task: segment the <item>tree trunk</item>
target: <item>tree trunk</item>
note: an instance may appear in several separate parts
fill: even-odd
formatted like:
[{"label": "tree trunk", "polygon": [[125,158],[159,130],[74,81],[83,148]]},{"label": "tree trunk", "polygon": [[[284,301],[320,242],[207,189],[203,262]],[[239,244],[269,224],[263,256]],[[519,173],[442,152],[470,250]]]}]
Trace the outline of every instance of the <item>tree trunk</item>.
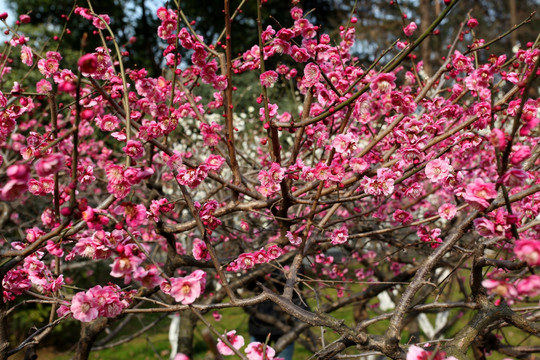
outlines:
[{"label": "tree trunk", "polygon": [[88,359],[92,347],[96,339],[100,332],[104,330],[107,326],[108,322],[108,318],[99,318],[89,323],[81,323],[81,328],[80,339],[77,345],[76,352],[72,360],[84,360]]},{"label": "tree trunk", "polygon": [[193,351],[193,346],[194,330],[196,325],[197,319],[195,315],[189,310],[185,310],[180,312],[180,327],[178,343],[178,352],[183,353],[192,359]]}]

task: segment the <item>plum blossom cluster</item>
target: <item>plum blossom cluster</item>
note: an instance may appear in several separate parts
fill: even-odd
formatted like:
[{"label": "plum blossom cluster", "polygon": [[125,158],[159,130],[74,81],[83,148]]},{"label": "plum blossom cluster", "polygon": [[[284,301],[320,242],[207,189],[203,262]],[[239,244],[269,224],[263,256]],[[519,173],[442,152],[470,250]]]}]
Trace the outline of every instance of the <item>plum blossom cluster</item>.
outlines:
[{"label": "plum blossom cluster", "polygon": [[[39,253],[38,254],[27,257],[21,267],[17,269],[10,270],[2,280],[3,294],[4,301],[13,301],[18,296],[23,294],[27,291],[34,289],[44,294],[51,294],[56,292],[65,284],[63,275],[54,276],[50,268],[40,259],[44,255]],[[56,252],[52,249],[57,249],[55,245],[51,244],[46,247],[53,253]],[[22,244],[13,244],[17,247],[22,247]]]},{"label": "plum blossom cluster", "polygon": [[394,182],[398,175],[391,170],[387,168],[381,168],[377,170],[377,176],[375,179],[368,177],[364,177],[362,181],[365,192],[368,194],[376,196],[380,196],[382,195],[387,196],[391,195],[394,190]]},{"label": "plum blossom cluster", "polygon": [[131,301],[130,297],[125,294],[118,286],[114,285],[101,286],[97,285],[85,292],[79,292],[74,295],[69,308],[66,306],[59,308],[59,313],[62,314],[71,310],[72,317],[82,322],[90,322],[99,317],[106,317],[113,318],[121,314],[123,309],[129,306]]},{"label": "plum blossom cluster", "polygon": [[280,190],[280,184],[286,174],[285,175],[286,170],[281,167],[278,163],[273,163],[268,170],[261,170],[258,175],[258,178],[261,184],[257,189],[260,193],[267,197],[271,196],[276,193]]},{"label": "plum blossom cluster", "polygon": [[[488,278],[481,283],[487,289],[489,293],[499,295],[509,303],[513,303],[524,298],[533,298],[540,295],[540,276],[535,274],[527,275],[517,279],[511,279],[505,271],[495,270],[488,274]],[[518,260],[525,262],[530,268],[540,268],[540,240],[525,237],[515,241],[513,251]]]},{"label": "plum blossom cluster", "polygon": [[250,269],[259,264],[263,264],[277,259],[284,253],[283,249],[276,245],[271,245],[266,249],[261,249],[257,251],[250,253],[243,253],[239,255],[237,259],[228,264],[227,271],[235,272],[240,271],[245,271]]},{"label": "plum blossom cluster", "polygon": [[513,236],[511,233],[511,226],[516,224],[520,224],[519,220],[514,214],[510,214],[506,211],[500,208],[494,213],[489,213],[487,217],[482,217],[475,219],[474,224],[478,233],[483,236],[490,238],[501,236],[509,239]]},{"label": "plum blossom cluster", "polygon": [[[533,98],[527,82],[538,74],[539,47],[533,42],[523,45],[512,58],[487,52],[484,40],[474,38],[469,48],[463,43],[472,33],[463,32],[445,57],[440,71],[427,74],[409,43],[399,42],[389,52],[396,62],[367,65],[355,57],[356,17],[331,38],[295,0],[290,10],[291,26],[269,25],[261,29],[261,44],[250,46],[227,63],[223,44],[214,44],[197,33],[196,21],[187,25],[179,9],[159,7],[157,35],[163,42],[163,71],[154,76],[147,68],[123,69],[128,53],[116,51],[113,34],[108,34],[111,18],[77,6],[73,15],[88,22],[106,41],[69,66],[61,51],[40,50],[22,32],[12,33],[7,45],[16,58],[1,62],[0,123],[0,266],[4,304],[13,312],[30,295],[45,303],[63,301],[57,314],[84,322],[91,322],[100,317],[117,318],[129,307],[131,313],[160,302],[152,311],[169,311],[171,306],[195,304],[212,311],[228,296],[232,305],[248,300],[252,293],[239,291],[242,285],[255,282],[258,270],[273,267],[287,276],[285,295],[293,290],[306,298],[317,298],[319,308],[329,312],[354,304],[355,321],[366,327],[358,333],[357,347],[368,345],[390,357],[402,352],[396,333],[382,346],[373,326],[364,319],[372,307],[382,311],[382,292],[391,291],[401,310],[383,317],[394,323],[387,332],[406,327],[401,318],[415,303],[407,289],[452,282],[451,289],[462,289],[468,282],[454,275],[472,273],[479,258],[491,261],[493,268],[481,270],[482,284],[490,296],[486,301],[459,310],[472,314],[459,319],[461,326],[480,313],[493,313],[487,306],[527,301],[540,295],[540,226],[539,149],[540,99]],[[228,116],[239,100],[236,78],[256,72],[256,90],[242,95],[253,104],[247,114]],[[233,329],[223,335],[233,348],[219,340],[216,347],[222,355],[233,355],[245,345],[244,338]],[[267,344],[252,342],[243,350],[249,360],[275,359],[276,351]],[[71,270],[84,267],[93,286],[87,291],[73,291]],[[456,299],[443,291],[421,297],[439,312]],[[407,359],[455,359],[414,345],[408,348]],[[31,74],[15,81],[10,77],[8,63],[23,67]],[[423,26],[407,20],[402,32],[412,41]],[[284,84],[294,90],[290,107],[274,90]],[[328,319],[304,309],[299,320],[312,324]],[[331,321],[328,326],[341,335],[351,332],[343,323]],[[109,270],[95,279],[91,273],[96,266]],[[206,286],[209,279],[221,279],[223,287]],[[452,328],[444,336],[462,339]],[[18,26],[24,27],[31,19],[21,16]],[[470,30],[479,24],[472,18],[466,22]],[[298,316],[292,305],[285,317]],[[465,294],[467,301],[483,294]],[[111,281],[136,290],[127,291]]]}]

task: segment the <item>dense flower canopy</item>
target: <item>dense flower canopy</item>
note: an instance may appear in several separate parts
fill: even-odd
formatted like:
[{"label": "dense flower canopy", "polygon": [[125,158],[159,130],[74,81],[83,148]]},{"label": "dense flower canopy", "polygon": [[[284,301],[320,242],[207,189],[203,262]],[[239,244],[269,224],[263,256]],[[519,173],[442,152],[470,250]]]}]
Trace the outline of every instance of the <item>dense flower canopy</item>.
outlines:
[{"label": "dense flower canopy", "polygon": [[[150,77],[145,69],[124,68],[122,59],[127,57],[108,31],[109,17],[78,6],[72,16],[93,24],[96,33],[105,36],[101,47],[90,49],[70,68],[60,50],[43,52],[23,36],[26,17],[10,33],[9,50],[20,58],[15,63],[35,75],[4,86],[0,96],[0,198],[6,205],[1,249],[2,303],[0,312],[12,311],[29,296],[53,305],[51,319],[74,319],[101,331],[127,313],[192,311],[197,314],[228,307],[243,307],[270,299],[298,322],[286,331],[295,335],[271,345],[245,341],[234,329],[218,336],[217,349],[224,355],[238,354],[249,359],[271,359],[309,325],[325,326],[340,335],[340,346],[309,343],[310,350],[321,354],[338,353],[354,345],[361,351],[373,350],[393,358],[461,358],[473,342],[462,341],[470,327],[454,330],[442,352],[418,347],[405,338],[406,314],[429,309],[442,313],[454,308],[471,312],[471,324],[505,322],[528,333],[540,335],[538,324],[509,306],[538,301],[540,278],[534,273],[540,265],[539,215],[540,209],[539,145],[540,99],[530,96],[540,60],[539,42],[529,43],[514,54],[490,54],[487,40],[473,38],[468,46],[461,31],[436,73],[426,74],[412,52],[451,10],[453,0],[424,35],[412,21],[402,28],[406,39],[374,58],[372,66],[362,66],[354,56],[355,20],[342,27],[336,40],[323,33],[296,1],[290,12],[293,27],[260,26],[260,41],[235,58],[227,51],[231,38],[213,43],[197,34],[178,9],[161,7],[156,11],[161,23],[156,31],[164,43],[162,76]],[[237,78],[256,72],[257,84],[252,113],[235,113]],[[76,264],[105,264],[109,275],[84,288],[71,279]],[[285,280],[280,294],[261,284],[254,294],[238,291],[263,277],[270,282],[277,270]],[[355,325],[333,319],[335,310],[355,304]],[[291,87],[294,107],[272,92],[281,83]],[[381,293],[392,294],[394,311],[385,312],[377,308]],[[296,291],[315,311],[304,310],[290,300]],[[388,331],[374,336],[372,325],[389,319]],[[10,62],[2,62],[2,77],[9,78]],[[461,28],[481,26],[470,17]],[[0,335],[0,348],[14,351]],[[487,326],[476,330],[484,335],[496,329]],[[93,342],[85,332],[79,342]],[[89,356],[78,347],[77,357]]]}]

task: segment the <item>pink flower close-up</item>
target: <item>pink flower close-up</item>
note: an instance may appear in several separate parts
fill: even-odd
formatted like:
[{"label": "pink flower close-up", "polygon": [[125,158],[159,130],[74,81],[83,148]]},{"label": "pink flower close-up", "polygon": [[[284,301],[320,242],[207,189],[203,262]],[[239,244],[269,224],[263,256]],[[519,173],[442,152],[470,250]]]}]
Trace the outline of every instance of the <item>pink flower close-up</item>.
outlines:
[{"label": "pink flower close-up", "polygon": [[466,201],[474,207],[479,209],[483,209],[489,207],[489,201],[487,200],[493,199],[497,196],[497,192],[495,189],[496,184],[492,183],[485,183],[481,178],[476,178],[474,182],[467,185],[465,193],[463,196]]},{"label": "pink flower close-up", "polygon": [[515,245],[513,250],[517,257],[521,260],[526,262],[530,266],[540,266],[540,240],[528,239],[521,239],[515,241]]},{"label": "pink flower close-up", "polygon": [[260,75],[260,79],[263,86],[267,88],[272,87],[273,87],[278,78],[278,74],[274,71],[270,70],[271,71],[267,71]]},{"label": "pink flower close-up", "polygon": [[302,79],[302,84],[303,82],[304,86],[309,87],[313,86],[318,82],[321,75],[318,66],[312,63],[309,63],[305,66],[304,71],[304,75]]},{"label": "pink flower close-up", "polygon": [[138,159],[142,157],[144,154],[144,148],[141,142],[136,140],[129,140],[126,145],[126,146],[121,149],[129,156],[134,159]]},{"label": "pink flower close-up", "polygon": [[442,159],[436,159],[429,162],[426,166],[425,170],[426,176],[431,182],[438,183],[440,182],[453,171],[452,166],[446,160]]},{"label": "pink flower close-up", "polygon": [[252,342],[247,345],[245,350],[248,360],[261,360],[265,359],[269,360],[273,360],[275,355],[275,350],[271,347],[262,343],[258,342]]},{"label": "pink flower close-up", "polygon": [[405,27],[403,29],[404,34],[408,37],[412,36],[412,34],[416,31],[417,27],[417,26],[415,22],[411,22]]},{"label": "pink flower close-up", "polygon": [[[238,350],[239,349],[243,346],[244,346],[244,340],[243,336],[239,335],[236,335],[236,330],[233,330],[226,333],[225,336],[234,348]],[[219,352],[223,355],[231,355],[235,354],[233,350],[226,345],[225,343],[220,340],[222,339],[218,339],[217,348]]]},{"label": "pink flower close-up", "polygon": [[170,278],[171,286],[171,294],[177,302],[181,302],[183,304],[191,304],[200,296],[201,292],[201,287],[199,281],[189,278]]},{"label": "pink flower close-up", "polygon": [[39,176],[44,177],[54,174],[58,172],[64,168],[64,160],[65,158],[63,154],[57,153],[47,155],[42,158],[35,163],[36,171]]},{"label": "pink flower close-up", "polygon": [[418,346],[413,345],[409,347],[409,349],[407,353],[406,360],[430,360],[428,359],[437,360],[456,360],[458,359],[452,356],[447,357],[443,352],[436,352],[434,355],[432,351],[425,350]]},{"label": "pink flower close-up", "polygon": [[381,93],[387,93],[396,87],[395,81],[397,77],[391,73],[381,73],[372,80],[370,84],[370,88],[374,91]]},{"label": "pink flower close-up", "polygon": [[206,246],[206,245],[203,240],[199,239],[195,239],[193,242],[193,257],[197,260],[202,260],[207,261],[211,258]]},{"label": "pink flower close-up", "polygon": [[491,279],[487,279],[482,281],[482,285],[488,290],[488,293],[496,294],[506,299],[506,301],[510,303],[513,302],[513,299],[517,298],[519,294],[514,284],[510,282],[505,279],[503,280]]},{"label": "pink flower close-up", "polygon": [[33,64],[33,54],[31,48],[25,45],[24,44],[21,48],[21,60],[24,64],[28,66],[32,66]]},{"label": "pink flower close-up", "polygon": [[337,229],[334,230],[331,235],[331,243],[334,245],[342,244],[346,242],[347,242],[348,235],[348,231],[346,227],[342,226],[341,228]]},{"label": "pink flower close-up", "polygon": [[516,288],[518,293],[523,296],[527,296],[534,297],[540,294],[540,275],[531,275],[527,277],[522,279],[517,282]]},{"label": "pink flower close-up", "polygon": [[184,277],[172,278],[170,280],[171,286],[170,291],[171,297],[172,295],[176,302],[180,302],[185,305],[193,303],[204,291],[205,286],[206,282],[206,273],[201,270],[196,270],[189,275]]},{"label": "pink flower close-up", "polygon": [[447,203],[445,203],[439,207],[438,212],[442,219],[451,220],[456,216],[457,210],[455,205]]},{"label": "pink flower close-up", "polygon": [[90,295],[84,292],[80,292],[75,295],[71,303],[71,311],[74,318],[80,321],[85,322],[89,322],[96,319],[98,317],[99,313],[98,307],[94,298]]}]

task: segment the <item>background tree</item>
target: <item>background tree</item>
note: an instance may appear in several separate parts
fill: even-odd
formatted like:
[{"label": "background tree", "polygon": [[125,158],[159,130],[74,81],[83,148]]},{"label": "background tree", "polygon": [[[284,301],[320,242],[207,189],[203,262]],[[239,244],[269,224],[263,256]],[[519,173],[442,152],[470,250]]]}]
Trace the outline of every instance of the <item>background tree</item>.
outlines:
[{"label": "background tree", "polygon": [[[377,0],[334,0],[330,1],[306,0],[303,5],[311,22],[318,25],[322,31],[328,33],[336,40],[339,26],[346,22],[352,12],[359,19],[356,24],[358,41],[354,50],[361,63],[368,65],[374,60],[372,55],[390,46],[404,25],[403,13],[406,19],[416,21],[421,31],[426,30],[432,20],[437,17],[445,6],[444,0],[397,1]],[[157,28],[158,20],[153,10],[168,3],[156,0],[115,0],[107,3],[99,2],[94,5],[96,13],[109,13],[112,20],[111,25],[119,44],[125,45],[130,54],[128,65],[148,69],[151,75],[158,75],[161,60],[156,32],[149,30]],[[456,16],[446,20],[438,26],[438,33],[422,43],[419,60],[424,60],[426,75],[432,75],[432,67],[440,65],[439,55],[451,40],[451,36],[459,27],[459,19],[470,12],[483,24],[495,25],[474,29],[475,37],[485,39],[493,39],[501,34],[496,30],[502,28],[509,29],[525,19],[540,6],[539,0],[522,0],[517,7],[515,0],[499,1],[462,0],[455,8]],[[42,42],[65,24],[66,9],[71,9],[75,2],[68,0],[53,1],[49,0],[15,0],[7,3],[17,14],[30,13],[33,18],[32,24],[39,29],[33,34],[41,36]],[[215,43],[224,29],[223,2],[219,0],[205,1],[205,6],[194,0],[186,0],[181,3],[184,11],[194,23],[194,27],[209,43]],[[256,19],[257,11],[256,1],[238,2],[231,3],[231,9],[242,4],[231,33],[235,40],[232,46],[232,52],[235,56],[245,49],[247,45],[256,43],[257,29]],[[292,23],[288,13],[292,5],[283,1],[273,1],[271,6],[262,8],[264,22],[262,26],[290,27]],[[493,44],[493,53],[502,53],[506,49],[524,46],[526,41],[534,36],[534,28],[540,25],[540,20],[534,18],[531,27],[524,27]],[[72,34],[63,38],[71,49],[79,49],[81,36],[85,32],[94,31],[88,23],[67,22]],[[88,45],[89,50],[101,45],[100,40],[93,36]]]},{"label": "background tree", "polygon": [[[158,24],[158,20],[155,14],[155,9],[159,6],[155,1],[141,0],[115,0],[104,2],[98,2],[91,4],[96,14],[108,14],[111,19],[110,25],[115,35],[117,41],[125,50],[130,52],[130,57],[126,60],[129,67],[145,68],[153,75],[158,75],[160,70],[160,51],[155,30]],[[55,48],[57,44],[52,39],[65,25],[69,31],[61,38],[66,47],[75,51],[80,51],[83,33],[92,33],[96,31],[91,23],[80,21],[74,16],[68,17],[75,6],[85,6],[87,2],[68,0],[48,0],[42,1],[36,0],[28,1],[9,1],[8,6],[17,14],[29,14],[32,18],[32,25],[24,29],[40,35],[37,40],[41,39],[43,45],[46,39],[48,43],[47,49]],[[89,36],[86,50],[91,50],[103,44],[98,36]],[[153,10],[149,10],[149,3]],[[78,57],[70,60],[76,61]]]}]

